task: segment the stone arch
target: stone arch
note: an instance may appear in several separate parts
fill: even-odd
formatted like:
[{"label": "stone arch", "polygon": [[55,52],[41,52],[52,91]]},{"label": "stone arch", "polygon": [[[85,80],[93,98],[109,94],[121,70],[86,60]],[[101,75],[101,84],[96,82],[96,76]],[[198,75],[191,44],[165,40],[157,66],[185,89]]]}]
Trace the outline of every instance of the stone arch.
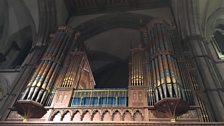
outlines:
[{"label": "stone arch", "polygon": [[[206,26],[205,35],[206,37],[210,37],[206,39],[212,39],[210,38],[214,31],[215,27],[217,24],[216,25],[216,20],[220,19],[218,18],[223,18],[224,17],[223,10],[224,12],[224,8],[219,8],[216,10],[208,17],[207,22],[205,26]],[[224,22],[223,23],[224,25]]]},{"label": "stone arch", "polygon": [[91,112],[89,110],[85,110],[82,115],[82,116],[81,120],[85,122],[91,121]]},{"label": "stone arch", "polygon": [[118,111],[121,115],[123,113],[122,110],[118,109],[114,109],[113,111],[112,109],[112,114]]},{"label": "stone arch", "polygon": [[69,110],[68,110],[64,112],[62,116],[62,121],[71,121],[72,119],[72,112]]},{"label": "stone arch", "polygon": [[52,120],[54,122],[56,122],[61,121],[62,117],[62,115],[60,111],[57,111],[54,115],[53,113]]},{"label": "stone arch", "polygon": [[101,113],[99,114],[102,115],[102,111],[98,109],[96,109],[92,111],[92,115],[97,112]]},{"label": "stone arch", "polygon": [[92,116],[92,121],[102,121],[102,117],[100,111],[98,110],[94,110]]},{"label": "stone arch", "polygon": [[109,112],[111,116],[112,111],[111,113],[111,110],[107,109],[106,109],[102,111],[102,115],[103,115],[107,112]]},{"label": "stone arch", "polygon": [[123,114],[123,121],[134,121],[132,119],[132,115],[130,111],[128,110],[126,110]]},{"label": "stone arch", "polygon": [[81,121],[81,117],[82,113],[78,110],[76,110],[73,114],[71,118],[71,120],[77,122],[77,121]]},{"label": "stone arch", "polygon": [[135,121],[143,121],[143,114],[140,112],[142,111],[136,110],[133,115],[134,122]]},{"label": "stone arch", "polygon": [[[86,40],[97,34],[104,32],[111,29],[118,28],[126,28],[135,29],[139,30],[142,26],[143,25],[149,22],[153,19],[153,17],[141,14],[130,13],[124,12],[120,12],[122,13],[113,13],[101,16],[90,20],[81,24],[75,28],[78,32],[79,30],[82,35],[82,37],[85,41]],[[86,29],[87,26],[90,29]],[[142,20],[140,24],[140,19]],[[100,22],[105,22],[103,23],[98,23]],[[90,26],[95,26],[93,27],[89,27]]]},{"label": "stone arch", "polygon": [[109,110],[105,110],[102,115],[102,120],[105,121],[112,121],[111,114]]},{"label": "stone arch", "polygon": [[112,121],[122,121],[122,116],[120,115],[122,115],[120,111],[118,110],[117,110],[113,112],[112,117]]}]

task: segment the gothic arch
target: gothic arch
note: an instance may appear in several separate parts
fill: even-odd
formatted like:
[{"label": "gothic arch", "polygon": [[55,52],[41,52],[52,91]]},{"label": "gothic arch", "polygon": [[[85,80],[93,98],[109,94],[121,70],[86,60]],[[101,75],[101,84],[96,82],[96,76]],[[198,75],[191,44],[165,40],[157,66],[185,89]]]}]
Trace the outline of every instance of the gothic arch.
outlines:
[{"label": "gothic arch", "polygon": [[[82,38],[85,40],[86,40],[102,32],[104,32],[111,29],[118,28],[127,28],[139,30],[142,26],[149,22],[154,18],[146,15],[123,12],[124,13],[113,13],[101,16],[90,20],[84,23],[83,23],[75,28],[78,31],[82,34]],[[88,29],[85,28],[88,27]]]},{"label": "gothic arch", "polygon": [[125,110],[122,116],[123,116],[123,121],[132,121],[132,114],[129,110]]},{"label": "gothic arch", "polygon": [[211,35],[212,35],[214,31],[216,26],[218,25],[216,21],[219,20],[223,20],[223,22],[217,22],[220,23],[224,24],[224,13],[223,15],[224,8],[220,8],[216,9],[208,18],[207,21],[206,25],[207,23],[205,30],[206,28],[205,32],[205,36],[207,39],[211,39]]},{"label": "gothic arch", "polygon": [[111,112],[107,110],[105,110],[102,115],[102,121],[112,121],[111,118],[112,120],[111,116]]},{"label": "gothic arch", "polygon": [[61,121],[62,119],[62,115],[60,111],[56,111],[58,112],[54,113],[51,120],[55,122]]},{"label": "gothic arch", "polygon": [[120,111],[118,110],[114,110],[116,111],[113,111],[112,117],[112,121],[122,121],[122,115]]},{"label": "gothic arch", "polygon": [[144,120],[143,117],[144,117],[142,113],[138,110],[136,110],[133,115],[134,122],[135,121],[143,121]]},{"label": "gothic arch", "polygon": [[92,121],[102,121],[102,116],[99,110],[94,110],[91,118]]},{"label": "gothic arch", "polygon": [[71,117],[72,122],[73,121],[77,121],[75,122],[80,121],[81,121],[81,119],[82,113],[78,110],[76,110]]},{"label": "gothic arch", "polygon": [[72,119],[72,111],[68,110],[66,110],[62,115],[62,121],[71,121]]},{"label": "gothic arch", "polygon": [[88,121],[91,121],[91,114],[92,116],[91,111],[87,110],[84,110],[84,111],[81,117],[81,121],[86,121],[84,122]]},{"label": "gothic arch", "polygon": [[101,115],[102,115],[102,111],[101,111],[97,109],[96,109],[92,111],[92,114],[96,114],[94,113],[99,112],[100,114]]}]

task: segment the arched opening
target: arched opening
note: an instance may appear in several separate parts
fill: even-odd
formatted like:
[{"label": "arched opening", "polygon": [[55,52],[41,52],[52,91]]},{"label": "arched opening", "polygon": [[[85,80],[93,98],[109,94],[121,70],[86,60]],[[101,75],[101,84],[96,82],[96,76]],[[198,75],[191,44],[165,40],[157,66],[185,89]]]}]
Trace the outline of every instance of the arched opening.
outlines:
[{"label": "arched opening", "polygon": [[80,112],[76,111],[78,112],[75,112],[72,120],[73,121],[78,122],[76,121],[81,121],[81,116]]},{"label": "arched opening", "polygon": [[71,121],[71,113],[69,111],[65,113],[62,120],[65,121]]},{"label": "arched opening", "polygon": [[126,12],[122,13],[113,13],[101,16],[88,21],[74,28],[81,33],[82,38],[85,43],[87,49],[87,53],[96,83],[96,88],[127,88],[128,86],[129,59],[130,46],[132,45],[137,46],[141,41],[141,34],[139,29],[144,25],[151,21],[153,18],[149,16],[141,14],[129,13]]},{"label": "arched opening", "polygon": [[121,118],[121,113],[119,111],[115,111],[113,114],[113,121],[122,121]]},{"label": "arched opening", "polygon": [[134,121],[143,121],[143,117],[141,112],[137,111],[134,113]]},{"label": "arched opening", "polygon": [[86,122],[91,121],[91,116],[90,112],[86,111],[83,115],[83,117],[82,121]]},{"label": "arched opening", "polygon": [[110,111],[105,111],[107,112],[104,112],[103,117],[103,121],[113,121],[111,120],[111,116],[109,112]]},{"label": "arched opening", "polygon": [[53,120],[53,122],[56,122],[61,121],[61,114],[62,113],[58,112],[54,115]]},{"label": "arched opening", "polygon": [[99,112],[100,111],[95,111],[93,115],[92,121],[101,121],[101,116]]},{"label": "arched opening", "polygon": [[123,116],[124,117],[124,121],[132,121],[132,117],[130,112],[128,111],[126,111]]}]

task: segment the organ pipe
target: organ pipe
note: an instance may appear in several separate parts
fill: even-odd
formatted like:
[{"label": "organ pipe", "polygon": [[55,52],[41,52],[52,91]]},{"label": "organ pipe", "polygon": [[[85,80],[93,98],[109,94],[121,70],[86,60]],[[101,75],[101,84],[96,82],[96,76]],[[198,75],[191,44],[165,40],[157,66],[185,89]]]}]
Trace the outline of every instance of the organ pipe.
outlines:
[{"label": "organ pipe", "polygon": [[34,73],[25,91],[25,92],[21,98],[21,100],[32,100],[38,102],[42,104],[46,101],[49,96],[54,85],[54,82],[58,74],[65,57],[65,56],[69,49],[74,43],[72,43],[72,39],[74,36],[74,32],[71,27],[64,26],[63,27],[59,27],[59,28],[55,34],[55,35],[48,47],[46,51],[42,60],[37,69]]},{"label": "organ pipe", "polygon": [[131,49],[130,64],[130,80],[131,78],[130,83],[131,81],[130,86],[143,86],[145,80],[144,76],[145,66],[144,49],[143,48],[139,46],[138,48]]}]

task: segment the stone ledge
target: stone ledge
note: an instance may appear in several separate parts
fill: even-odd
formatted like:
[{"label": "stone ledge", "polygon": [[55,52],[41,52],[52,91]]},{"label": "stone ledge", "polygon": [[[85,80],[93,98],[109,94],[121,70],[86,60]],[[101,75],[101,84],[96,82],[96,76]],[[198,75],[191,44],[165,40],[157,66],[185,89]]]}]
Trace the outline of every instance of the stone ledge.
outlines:
[{"label": "stone ledge", "polygon": [[176,122],[175,123],[169,122],[134,122],[115,122],[80,122],[18,122],[2,121],[1,123],[0,121],[0,126],[4,126],[8,125],[13,126],[59,126],[63,125],[68,126],[74,126],[74,123],[77,126],[84,126],[88,125],[93,126],[106,126],[110,125],[117,126],[128,126],[126,125],[133,126],[223,126],[224,124],[224,122],[190,122],[186,123]]}]

